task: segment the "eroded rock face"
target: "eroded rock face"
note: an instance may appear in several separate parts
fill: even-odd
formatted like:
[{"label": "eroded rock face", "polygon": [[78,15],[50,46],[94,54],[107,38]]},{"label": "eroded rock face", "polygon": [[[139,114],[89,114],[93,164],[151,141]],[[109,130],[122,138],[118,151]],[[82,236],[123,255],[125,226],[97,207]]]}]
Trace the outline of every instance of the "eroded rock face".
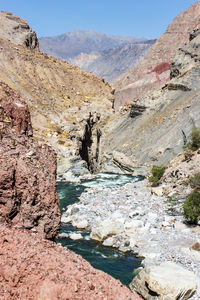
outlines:
[{"label": "eroded rock face", "polygon": [[95,270],[90,264],[74,253],[52,242],[40,239],[37,234],[29,233],[24,230],[11,229],[5,226],[0,226],[0,299],[49,299],[47,300],[68,299],[78,300],[85,299],[92,300],[96,299],[101,300],[106,299],[113,300],[117,299],[122,300],[138,300],[141,298],[134,294],[127,288],[123,287],[121,283],[110,276],[99,270]]},{"label": "eroded rock face", "polygon": [[52,238],[56,236],[59,230],[60,218],[60,213],[58,205],[58,197],[56,191],[56,157],[54,152],[46,145],[39,145],[32,137],[32,130],[29,111],[27,106],[20,96],[5,84],[0,81],[0,174],[0,223],[4,222],[9,223],[18,228],[25,228],[40,233],[43,237]]},{"label": "eroded rock face", "polygon": [[0,13],[0,38],[3,38],[15,44],[24,46],[25,47],[31,50],[39,50],[39,44],[35,31],[32,30],[29,26],[27,22],[21,18],[11,13],[2,11]]},{"label": "eroded rock face", "polygon": [[195,292],[197,285],[197,281],[195,276],[192,272],[187,270],[180,266],[172,262],[164,262],[157,266],[152,266],[145,269],[140,272],[134,279],[130,285],[130,287],[133,291],[137,291],[145,299],[155,299],[164,300],[189,299]]},{"label": "eroded rock face", "polygon": [[[102,146],[101,153],[105,153],[102,157],[102,168],[107,165],[109,160],[115,162],[115,158],[114,154],[116,151],[120,153],[120,157],[124,157],[123,163],[117,164],[122,168],[129,167],[131,160],[131,167],[133,171],[137,169],[137,174],[145,175],[144,170],[140,171],[140,167],[146,166],[147,170],[152,165],[166,164],[182,151],[183,147],[188,141],[194,126],[200,127],[199,102],[200,50],[200,35],[198,31],[195,31],[195,36],[176,52],[173,62],[172,73],[174,74],[170,82],[164,85],[161,89],[150,92],[133,102],[132,106],[126,107],[119,111],[112,120],[110,119],[105,128],[105,135],[102,139]],[[143,109],[138,112],[138,107]]]},{"label": "eroded rock face", "polygon": [[38,51],[30,51],[23,47],[15,45],[2,38],[0,41],[1,45],[0,54],[0,79],[19,92],[29,107],[33,127],[34,135],[38,140],[49,145],[56,151],[58,160],[58,175],[63,176],[80,158],[80,141],[86,139],[85,130],[87,125],[88,119],[96,119],[96,115],[100,116],[95,122],[95,128],[91,128],[92,133],[90,149],[89,160],[94,162],[88,163],[95,165],[96,154],[98,151],[98,134],[96,129],[104,118],[113,113],[112,104],[113,95],[111,86],[98,77],[86,72],[82,71],[77,67],[71,65],[66,62],[57,60],[49,56]]},{"label": "eroded rock face", "polygon": [[120,106],[124,105],[127,100],[133,100],[144,95],[148,91],[158,88],[170,79],[170,70],[173,57],[178,49],[183,46],[188,39],[191,32],[200,25],[200,21],[199,17],[200,13],[200,1],[195,2],[189,9],[178,15],[168,27],[166,31],[149,50],[146,56],[141,63],[141,64],[131,70],[115,84],[116,88],[115,99],[115,107],[117,110]]}]

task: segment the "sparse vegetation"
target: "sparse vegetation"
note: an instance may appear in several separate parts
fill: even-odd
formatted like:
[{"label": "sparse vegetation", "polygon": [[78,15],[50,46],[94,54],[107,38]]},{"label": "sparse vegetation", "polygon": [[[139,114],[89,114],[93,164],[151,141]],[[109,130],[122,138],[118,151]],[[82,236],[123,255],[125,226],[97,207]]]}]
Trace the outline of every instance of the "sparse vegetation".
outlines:
[{"label": "sparse vegetation", "polygon": [[149,182],[153,183],[152,184],[152,186],[158,186],[160,182],[160,180],[164,174],[166,167],[163,165],[157,166],[159,165],[154,165],[151,170],[152,177],[151,175],[149,178]]},{"label": "sparse vegetation", "polygon": [[190,149],[185,147],[187,147],[186,145],[184,148],[184,153],[185,161],[188,162],[190,161],[193,155],[193,151]]},{"label": "sparse vegetation", "polygon": [[200,147],[200,128],[196,127],[194,127],[191,134],[190,135],[190,141],[187,143],[186,148],[188,148],[192,150],[193,151],[195,151],[199,149]]},{"label": "sparse vegetation", "polygon": [[175,193],[171,196],[167,196],[165,202],[167,204],[168,208],[168,212],[172,215],[176,215],[178,211],[179,214],[180,208],[181,206],[182,208],[182,200],[180,195],[178,194],[180,193]]},{"label": "sparse vegetation", "polygon": [[200,219],[200,192],[196,190],[193,190],[189,196],[188,196],[183,205],[184,214],[187,220],[193,224],[197,224],[199,219]]},{"label": "sparse vegetation", "polygon": [[198,190],[200,190],[200,172],[197,172],[195,173],[189,178],[187,182],[191,187],[192,188]]}]

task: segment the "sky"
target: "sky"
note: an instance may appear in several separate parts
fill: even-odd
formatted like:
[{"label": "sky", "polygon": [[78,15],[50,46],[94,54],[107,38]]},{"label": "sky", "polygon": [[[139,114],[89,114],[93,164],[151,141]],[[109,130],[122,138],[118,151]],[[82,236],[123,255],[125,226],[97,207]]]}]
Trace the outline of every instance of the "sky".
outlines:
[{"label": "sky", "polygon": [[177,15],[186,9],[192,4],[196,2],[195,0],[53,0],[0,0],[0,10],[11,12],[25,19],[36,32],[39,37],[60,35],[65,32],[69,32],[76,29],[91,30],[108,34],[117,35],[132,36],[150,38],[157,38],[165,31],[167,27]]}]

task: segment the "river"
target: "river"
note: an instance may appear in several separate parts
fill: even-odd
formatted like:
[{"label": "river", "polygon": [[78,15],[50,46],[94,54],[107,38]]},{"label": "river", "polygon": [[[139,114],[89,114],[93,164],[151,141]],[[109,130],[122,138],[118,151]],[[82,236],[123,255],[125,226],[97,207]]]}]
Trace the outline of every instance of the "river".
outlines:
[{"label": "river", "polygon": [[[116,250],[114,248],[102,246],[102,244],[89,239],[89,232],[82,231],[83,239],[75,241],[68,238],[58,238],[57,241],[59,243],[80,255],[89,262],[90,262],[92,266],[105,272],[109,274],[115,278],[120,280],[123,284],[128,285],[132,281],[134,274],[134,270],[138,268],[141,264],[141,259],[137,258],[133,253],[123,253]],[[119,186],[129,182],[134,182],[140,180],[140,178],[128,175],[108,174],[100,173],[94,180],[90,180],[80,183],[82,184],[76,184],[68,182],[57,182],[57,190],[59,195],[60,201],[60,206],[61,212],[65,211],[67,206],[76,202],[77,202],[80,195],[86,188],[95,186],[110,187]],[[61,233],[65,233],[78,232],[71,224],[61,224]]]}]

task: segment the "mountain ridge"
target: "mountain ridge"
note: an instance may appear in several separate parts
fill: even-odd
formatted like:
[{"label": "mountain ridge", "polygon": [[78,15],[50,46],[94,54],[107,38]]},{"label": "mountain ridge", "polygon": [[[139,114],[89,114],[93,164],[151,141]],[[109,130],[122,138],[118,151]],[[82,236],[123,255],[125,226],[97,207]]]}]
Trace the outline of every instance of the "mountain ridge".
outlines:
[{"label": "mountain ridge", "polygon": [[[119,36],[109,35],[89,30],[77,30],[65,33],[57,36],[40,38],[39,40],[40,44],[40,50],[53,56],[59,59],[63,59],[82,68],[82,69],[101,77],[110,82],[125,73],[143,57],[147,49],[156,41],[143,38],[139,38],[128,36]],[[135,46],[128,53],[124,49],[125,55],[121,56],[121,49],[129,45]],[[118,70],[116,73],[116,65],[118,61],[122,62],[118,66]],[[141,51],[141,46],[143,46],[143,50]]]}]

